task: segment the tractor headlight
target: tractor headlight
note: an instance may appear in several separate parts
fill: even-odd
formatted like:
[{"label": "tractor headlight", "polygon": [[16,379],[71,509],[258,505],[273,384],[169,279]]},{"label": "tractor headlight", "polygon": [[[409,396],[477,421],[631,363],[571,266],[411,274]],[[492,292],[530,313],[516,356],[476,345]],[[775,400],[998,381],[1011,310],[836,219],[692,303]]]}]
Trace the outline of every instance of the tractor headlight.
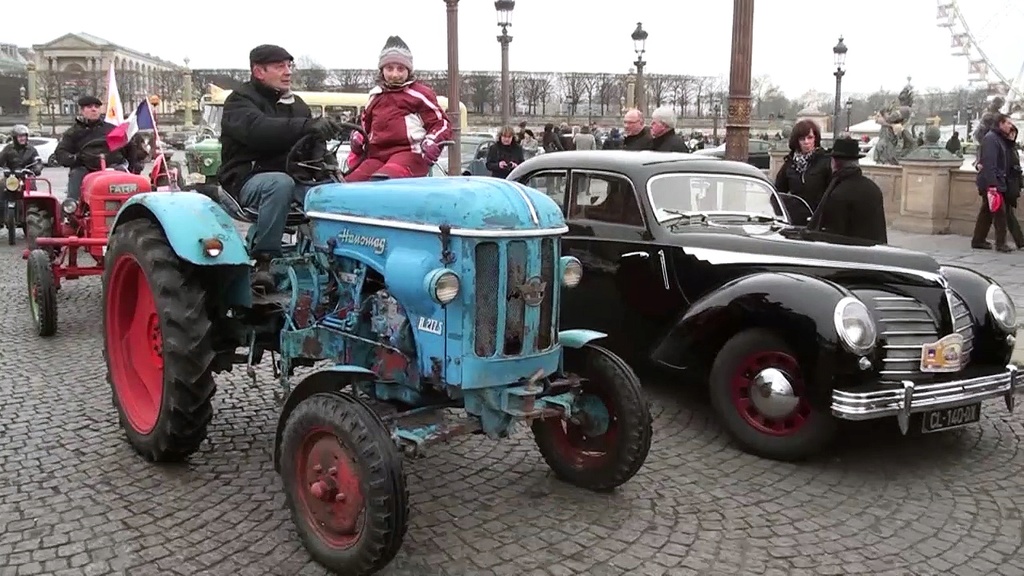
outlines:
[{"label": "tractor headlight", "polygon": [[425,279],[425,287],[427,292],[431,298],[440,304],[445,305],[451,302],[458,296],[460,289],[460,282],[458,276],[453,272],[446,268],[439,268],[430,272]]},{"label": "tractor headlight", "polygon": [[988,287],[985,294],[986,305],[989,313],[999,327],[1006,331],[1011,332],[1015,330],[1017,324],[1015,307],[1009,295],[998,285],[993,284]]},{"label": "tractor headlight", "polygon": [[14,191],[18,190],[20,182],[16,176],[12,175],[6,178],[5,184],[7,191]]},{"label": "tractor headlight", "polygon": [[67,198],[61,203],[61,208],[64,214],[69,215],[75,213],[78,207],[78,203],[75,199]]},{"label": "tractor headlight", "polygon": [[837,333],[844,346],[850,351],[857,354],[865,354],[873,348],[876,342],[877,334],[876,326],[866,306],[859,299],[852,297],[844,297],[837,304],[834,311],[834,322]]},{"label": "tractor headlight", "polygon": [[214,162],[212,158],[207,157],[203,159],[203,165],[206,167],[210,167],[213,163]]},{"label": "tractor headlight", "polygon": [[572,288],[578,285],[582,279],[583,271],[580,261],[574,257],[568,256],[563,256],[560,260],[561,276],[562,284],[568,288]]}]

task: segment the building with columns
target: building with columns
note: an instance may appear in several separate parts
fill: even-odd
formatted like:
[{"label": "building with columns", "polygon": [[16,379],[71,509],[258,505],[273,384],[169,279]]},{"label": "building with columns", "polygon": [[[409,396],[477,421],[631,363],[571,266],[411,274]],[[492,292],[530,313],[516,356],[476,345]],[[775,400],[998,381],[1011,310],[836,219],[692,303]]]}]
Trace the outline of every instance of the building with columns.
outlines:
[{"label": "building with columns", "polygon": [[102,99],[106,91],[106,76],[110,66],[114,65],[121,99],[126,110],[131,110],[144,98],[153,93],[159,94],[163,100],[173,102],[181,88],[183,66],[121,46],[87,33],[68,33],[47,43],[34,45],[32,57],[39,76],[38,83],[39,97],[43,102],[43,113],[72,114],[77,113],[77,99],[90,93]]}]

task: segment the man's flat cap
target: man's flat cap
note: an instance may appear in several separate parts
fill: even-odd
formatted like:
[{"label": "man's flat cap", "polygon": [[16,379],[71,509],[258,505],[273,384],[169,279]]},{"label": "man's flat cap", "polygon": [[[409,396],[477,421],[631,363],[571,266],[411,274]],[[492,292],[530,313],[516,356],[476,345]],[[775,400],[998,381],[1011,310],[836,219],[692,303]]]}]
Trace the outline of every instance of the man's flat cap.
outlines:
[{"label": "man's flat cap", "polygon": [[77,102],[79,107],[93,106],[101,106],[104,104],[97,96],[87,95],[80,98]]},{"label": "man's flat cap", "polygon": [[279,62],[294,61],[293,56],[286,50],[280,46],[265,44],[256,47],[250,51],[250,65],[267,64]]}]

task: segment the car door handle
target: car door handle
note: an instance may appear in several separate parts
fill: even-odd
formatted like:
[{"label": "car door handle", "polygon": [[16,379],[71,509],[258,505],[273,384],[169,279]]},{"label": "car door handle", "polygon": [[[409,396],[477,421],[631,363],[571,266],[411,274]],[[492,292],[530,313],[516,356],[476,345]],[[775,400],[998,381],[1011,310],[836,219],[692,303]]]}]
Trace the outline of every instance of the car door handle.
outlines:
[{"label": "car door handle", "polygon": [[638,257],[646,259],[650,257],[649,253],[641,251],[631,252],[623,254],[619,257],[623,258]]}]

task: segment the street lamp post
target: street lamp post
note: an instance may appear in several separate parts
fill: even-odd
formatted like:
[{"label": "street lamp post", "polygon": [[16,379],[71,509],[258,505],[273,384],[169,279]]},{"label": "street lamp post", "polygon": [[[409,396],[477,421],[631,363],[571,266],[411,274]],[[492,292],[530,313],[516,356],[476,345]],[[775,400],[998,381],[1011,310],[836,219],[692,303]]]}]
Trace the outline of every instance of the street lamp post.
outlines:
[{"label": "street lamp post", "polygon": [[845,104],[846,116],[846,132],[849,133],[850,131],[852,114],[853,102],[852,98],[848,98]]},{"label": "street lamp post", "polygon": [[452,139],[454,143],[449,149],[448,156],[448,175],[461,175],[461,140],[460,81],[458,54],[458,0],[445,0],[447,15],[448,79],[448,115],[452,123]]},{"label": "street lamp post", "polygon": [[716,102],[713,108],[713,132],[712,136],[715,147],[719,144],[718,133],[719,123],[719,119],[721,111],[721,105]]},{"label": "street lamp post", "polygon": [[508,34],[508,29],[511,25],[511,17],[515,4],[515,0],[496,0],[494,4],[498,15],[498,25],[501,29],[501,34],[497,38],[501,46],[501,95],[502,109],[501,114],[502,126],[510,126],[511,118],[509,68],[509,45],[512,40],[512,36]]},{"label": "street lamp post", "polygon": [[643,59],[645,51],[645,44],[648,37],[648,32],[642,29],[642,23],[638,22],[636,28],[631,35],[634,44],[634,48],[637,55],[637,60],[633,63],[636,67],[636,82],[634,87],[635,93],[634,99],[636,107],[646,115],[646,92],[644,84],[643,70],[646,63]]},{"label": "street lamp post", "polygon": [[30,131],[35,132],[41,131],[42,127],[40,121],[39,108],[42,103],[38,98],[38,80],[36,64],[30,61],[26,64],[27,78],[27,90],[24,86],[19,90],[22,100],[22,105],[28,107],[28,127]]},{"label": "street lamp post", "polygon": [[967,118],[964,141],[969,141],[973,138],[972,135],[972,123],[974,116],[974,107],[971,105],[966,106]]},{"label": "street lamp post", "polygon": [[834,74],[836,81],[836,87],[833,118],[833,137],[838,139],[838,128],[840,124],[841,97],[842,91],[841,89],[842,79],[845,74],[845,62],[847,50],[843,37],[841,35],[837,44],[833,49],[834,61],[836,68]]},{"label": "street lamp post", "polygon": [[183,94],[182,99],[185,103],[184,114],[184,126],[190,129],[193,125],[193,113],[192,108],[194,100],[192,92],[192,72],[189,65],[191,60],[187,57],[184,59],[185,67],[182,74],[183,84]]},{"label": "street lamp post", "polygon": [[726,144],[725,157],[730,160],[744,162],[748,160],[750,134],[751,96],[751,79],[754,0],[733,0],[733,18],[728,109],[726,123]]}]

